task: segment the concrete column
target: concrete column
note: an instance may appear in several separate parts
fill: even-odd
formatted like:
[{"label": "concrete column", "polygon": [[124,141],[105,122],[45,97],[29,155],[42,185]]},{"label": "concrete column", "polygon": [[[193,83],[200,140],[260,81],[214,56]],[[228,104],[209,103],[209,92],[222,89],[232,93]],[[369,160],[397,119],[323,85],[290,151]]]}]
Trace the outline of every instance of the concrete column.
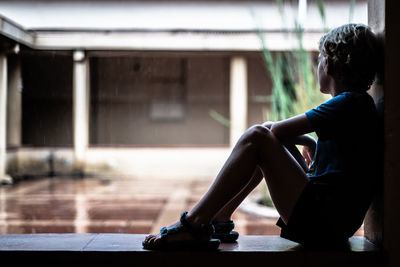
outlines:
[{"label": "concrete column", "polygon": [[383,229],[383,247],[387,261],[385,266],[396,267],[400,266],[400,227],[400,181],[399,177],[400,171],[399,157],[400,145],[400,108],[399,101],[400,97],[399,82],[400,56],[399,44],[400,40],[399,16],[400,8],[400,1],[390,0],[381,1],[378,7],[385,9],[385,23],[384,27],[385,31],[385,45],[384,90],[384,165],[383,200],[384,206]]},{"label": "concrete column", "polygon": [[73,67],[73,118],[74,140],[74,147],[75,169],[78,173],[83,174],[84,172],[85,156],[88,145],[89,135],[89,131],[88,127],[89,123],[89,67],[88,60],[83,51],[75,51],[73,55],[74,64]]},{"label": "concrete column", "polygon": [[9,56],[8,61],[8,93],[7,104],[8,102],[7,111],[7,145],[17,147],[21,146],[22,140],[22,84],[21,67],[20,60],[18,56],[14,55],[15,56]]},{"label": "concrete column", "polygon": [[[377,193],[369,209],[364,222],[364,233],[367,238],[379,246],[381,246],[383,242],[384,208],[384,192],[383,188],[384,188],[383,174],[382,172],[379,182],[376,187]],[[385,1],[379,0],[368,0],[368,24],[378,35],[383,47],[385,30]],[[383,80],[384,64],[384,55],[381,55],[381,62],[378,63],[379,70],[377,78],[369,91],[377,104],[378,110],[382,120],[381,124],[383,129],[383,107],[382,102],[384,98]],[[377,164],[384,165],[384,161],[382,158],[382,162],[377,162]]]},{"label": "concrete column", "polygon": [[243,133],[247,128],[247,60],[243,57],[232,57],[230,64],[230,119],[231,123],[230,132],[230,145],[234,146],[237,141]]},{"label": "concrete column", "polygon": [[7,117],[7,58],[5,54],[0,54],[0,183],[11,183],[12,181],[11,177],[6,174],[6,162],[7,158],[6,151],[6,141],[7,125],[6,121]]}]

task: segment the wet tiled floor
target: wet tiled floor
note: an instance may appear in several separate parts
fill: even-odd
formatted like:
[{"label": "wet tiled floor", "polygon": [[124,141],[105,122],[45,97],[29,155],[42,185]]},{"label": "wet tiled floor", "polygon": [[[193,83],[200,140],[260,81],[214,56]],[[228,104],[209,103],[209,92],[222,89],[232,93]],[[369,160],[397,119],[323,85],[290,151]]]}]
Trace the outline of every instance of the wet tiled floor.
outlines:
[{"label": "wet tiled floor", "polygon": [[[167,225],[178,218],[180,213],[191,208],[200,198],[211,184],[212,180],[200,179],[174,180],[168,179],[137,179],[130,177],[84,178],[57,177],[21,181],[15,185],[0,187],[0,234],[11,233],[135,233],[139,234],[153,232],[157,232],[161,226]],[[243,235],[274,235],[279,234],[279,228],[275,226],[276,218],[264,218],[237,210],[233,216],[238,231]],[[359,230],[358,235],[363,233]]]},{"label": "wet tiled floor", "polygon": [[[0,187],[0,233],[144,233],[155,232],[157,227],[171,223],[168,218],[177,218],[177,213],[191,208],[194,204],[209,187],[211,180],[199,179],[177,180],[137,179],[128,177],[90,178],[77,178],[57,177],[21,181],[15,185]],[[275,226],[275,219],[267,219],[237,211],[233,217],[236,223],[236,229],[243,234],[278,234],[280,229]],[[185,192],[176,198],[170,197],[178,192]]]}]

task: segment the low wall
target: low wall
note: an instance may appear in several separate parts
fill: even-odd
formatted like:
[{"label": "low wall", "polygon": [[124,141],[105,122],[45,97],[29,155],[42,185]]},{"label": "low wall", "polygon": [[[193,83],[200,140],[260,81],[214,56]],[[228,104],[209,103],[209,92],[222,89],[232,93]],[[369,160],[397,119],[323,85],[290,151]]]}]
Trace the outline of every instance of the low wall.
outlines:
[{"label": "low wall", "polygon": [[[150,177],[183,178],[189,176],[195,176],[199,178],[209,178],[217,174],[230,152],[230,148],[224,148],[89,148],[86,153],[86,159],[84,167],[84,173],[88,175],[128,175],[136,177]],[[75,174],[74,167],[74,158],[72,148],[21,148],[7,153],[7,171],[12,177],[23,176],[70,175]]]}]

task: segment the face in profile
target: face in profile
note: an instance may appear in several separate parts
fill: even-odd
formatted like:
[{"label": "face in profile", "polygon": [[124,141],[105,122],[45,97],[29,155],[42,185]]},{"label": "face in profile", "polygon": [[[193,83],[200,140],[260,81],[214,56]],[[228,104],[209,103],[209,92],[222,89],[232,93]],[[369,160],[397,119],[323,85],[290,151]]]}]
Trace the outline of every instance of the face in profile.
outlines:
[{"label": "face in profile", "polygon": [[327,73],[326,65],[327,61],[326,62],[326,57],[324,56],[320,53],[319,55],[318,74],[318,79],[321,93],[326,94],[330,94],[329,83],[330,77]]}]

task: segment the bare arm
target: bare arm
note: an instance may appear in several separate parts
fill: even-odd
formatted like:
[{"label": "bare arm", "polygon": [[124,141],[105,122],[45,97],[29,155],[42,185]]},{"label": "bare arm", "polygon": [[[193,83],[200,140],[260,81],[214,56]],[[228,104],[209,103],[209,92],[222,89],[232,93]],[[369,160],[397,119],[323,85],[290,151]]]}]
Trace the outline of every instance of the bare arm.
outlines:
[{"label": "bare arm", "polygon": [[277,138],[284,142],[286,140],[290,140],[294,138],[314,131],[313,127],[305,114],[301,114],[288,119],[276,122],[271,125],[271,130]]},{"label": "bare arm", "polygon": [[316,142],[314,138],[311,136],[307,134],[303,134],[305,135],[296,136],[287,140],[285,140],[285,143],[298,145],[305,146],[314,147],[316,146]]},{"label": "bare arm", "polygon": [[282,121],[276,122],[267,122],[263,124],[265,127],[269,128],[280,141],[285,145],[302,145],[303,147],[302,154],[307,164],[310,165],[312,161],[315,151],[316,147],[316,143],[315,139],[306,134],[315,131],[305,114],[302,114]]}]

